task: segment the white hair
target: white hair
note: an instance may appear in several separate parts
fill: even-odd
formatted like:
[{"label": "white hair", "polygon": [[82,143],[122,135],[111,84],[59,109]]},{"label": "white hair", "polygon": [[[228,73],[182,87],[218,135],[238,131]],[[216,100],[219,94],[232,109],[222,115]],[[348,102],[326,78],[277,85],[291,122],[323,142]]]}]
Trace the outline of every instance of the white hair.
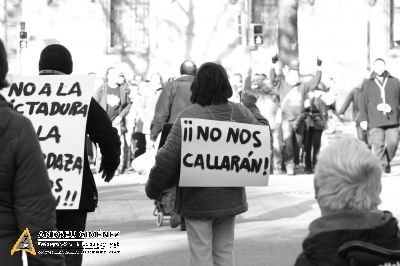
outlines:
[{"label": "white hair", "polygon": [[316,167],[314,181],[315,195],[321,209],[322,214],[340,210],[345,210],[354,209],[366,211],[376,209],[381,202],[380,198],[382,170],[380,164],[379,159],[368,149],[366,144],[353,137],[340,139],[327,146],[320,154]]}]

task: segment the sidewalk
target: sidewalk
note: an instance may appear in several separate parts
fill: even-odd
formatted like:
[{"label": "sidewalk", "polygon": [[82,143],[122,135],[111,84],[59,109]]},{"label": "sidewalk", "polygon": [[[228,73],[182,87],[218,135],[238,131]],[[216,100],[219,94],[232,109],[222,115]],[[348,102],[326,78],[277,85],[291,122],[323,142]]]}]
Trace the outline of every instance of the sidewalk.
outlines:
[{"label": "sidewalk", "polygon": [[[309,223],[320,215],[318,207],[314,199],[313,182],[313,175],[299,175],[294,176],[278,175],[270,176],[269,187],[246,187],[249,210],[245,213],[237,217],[237,223],[235,233],[235,253],[237,265],[244,266],[264,265],[269,266],[292,265],[300,251],[302,242],[307,233]],[[96,174],[96,181],[99,191],[99,206],[96,211],[88,216],[87,230],[121,230],[121,237],[120,241],[121,253],[117,255],[84,255],[84,265],[130,265],[147,266],[160,265],[171,266],[188,265],[188,247],[186,233],[169,227],[167,220],[162,227],[156,227],[156,219],[153,215],[154,203],[145,196],[144,187],[147,177],[135,174],[116,176],[110,183],[106,183]],[[380,209],[392,211],[396,217],[400,217],[399,195],[397,191],[400,186],[400,174],[389,174],[382,179],[383,187],[381,196],[382,202]],[[341,136],[354,134],[354,124],[338,124],[336,134],[323,135],[326,144]],[[400,173],[400,151],[393,160],[392,173]]]},{"label": "sidewalk", "polygon": [[[319,210],[314,198],[312,175],[297,175],[295,176],[270,176],[269,187],[253,187],[247,188],[249,211],[237,217],[237,224],[235,234],[235,252],[238,265],[292,265],[301,249],[302,240],[306,236],[308,224],[319,215]],[[157,228],[153,214],[154,205],[152,201],[147,199],[144,190],[144,184],[147,178],[143,176],[133,175],[126,175],[118,176],[110,183],[106,183],[96,174],[96,179],[99,189],[99,206],[96,211],[88,216],[87,230],[121,230],[121,237],[120,241],[121,253],[117,255],[84,255],[84,265],[187,265],[188,259],[188,251],[186,234],[176,229],[172,229],[167,225]],[[391,210],[396,216],[400,218],[400,207],[398,203],[397,189],[400,185],[399,175],[393,175],[383,178],[382,204],[381,209]],[[400,167],[396,166],[393,170],[400,173]]]}]

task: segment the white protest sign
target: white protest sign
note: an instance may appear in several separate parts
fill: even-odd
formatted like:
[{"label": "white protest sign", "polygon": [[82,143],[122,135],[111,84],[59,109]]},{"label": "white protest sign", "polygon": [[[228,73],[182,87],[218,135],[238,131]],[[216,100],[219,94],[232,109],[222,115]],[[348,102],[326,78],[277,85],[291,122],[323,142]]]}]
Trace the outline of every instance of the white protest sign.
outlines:
[{"label": "white protest sign", "polygon": [[80,200],[84,159],[85,138],[86,122],[94,85],[94,78],[87,76],[53,75],[45,75],[41,76],[14,76],[9,88],[5,89],[5,96],[14,104],[14,109],[30,119],[37,132],[52,186],[52,191],[58,203],[57,209],[78,209]]},{"label": "white protest sign", "polygon": [[255,186],[268,186],[271,148],[269,127],[265,126],[231,122],[188,118],[181,118],[182,139],[181,158],[181,166],[179,187],[232,187]]}]

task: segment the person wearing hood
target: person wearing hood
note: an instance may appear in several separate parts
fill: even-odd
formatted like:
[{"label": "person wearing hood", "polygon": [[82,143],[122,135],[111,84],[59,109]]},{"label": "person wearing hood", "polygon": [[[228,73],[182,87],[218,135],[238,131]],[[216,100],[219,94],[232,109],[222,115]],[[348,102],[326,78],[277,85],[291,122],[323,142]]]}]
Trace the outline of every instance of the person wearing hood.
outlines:
[{"label": "person wearing hood", "polygon": [[368,130],[373,153],[380,159],[385,173],[391,173],[390,163],[396,152],[399,140],[399,116],[400,94],[400,83],[398,79],[390,75],[386,70],[385,61],[379,58],[374,61],[373,68],[373,72],[369,78],[363,81],[360,100],[360,127],[364,130]]},{"label": "person wearing hood", "polygon": [[278,57],[276,54],[272,59],[273,67],[270,72],[270,78],[272,85],[280,98],[280,109],[278,112],[276,122],[282,131],[283,143],[283,163],[288,175],[294,175],[294,165],[300,162],[295,162],[295,154],[299,153],[300,141],[304,132],[305,127],[302,118],[302,114],[304,107],[304,103],[305,97],[309,91],[313,91],[317,86],[321,79],[321,69],[320,69],[322,62],[318,57],[317,62],[318,69],[314,77],[310,80],[306,82],[301,82],[299,74],[298,65],[294,64],[290,67],[285,76],[277,74],[279,69],[276,63],[279,61]]},{"label": "person wearing hood", "polygon": [[[112,127],[112,123],[107,113],[96,100],[92,97],[87,117],[86,132],[92,142],[98,144],[102,156],[100,166],[99,172],[103,172],[102,177],[107,182],[111,181],[120,162],[121,143],[119,138],[117,129]],[[98,198],[97,190],[94,178],[90,168],[86,150],[85,151],[82,181],[82,188],[79,208],[76,210],[56,210],[56,228],[62,231],[84,231],[86,227],[87,212],[93,212],[97,206]],[[73,70],[73,63],[71,54],[67,48],[59,44],[52,44],[45,47],[40,54],[39,67],[39,75],[70,75]],[[83,254],[69,254],[65,256],[66,265],[72,265],[76,266],[82,264]]]},{"label": "person wearing hood", "polygon": [[399,249],[400,243],[398,221],[390,212],[379,210],[377,206],[381,203],[380,196],[382,171],[379,160],[368,148],[366,144],[353,137],[338,139],[321,152],[316,168],[314,180],[315,196],[322,216],[311,222],[308,235],[303,242],[303,250],[296,260],[295,266],[329,265],[346,266],[350,264],[336,254],[339,249],[344,244],[350,241],[362,241],[391,249]]}]

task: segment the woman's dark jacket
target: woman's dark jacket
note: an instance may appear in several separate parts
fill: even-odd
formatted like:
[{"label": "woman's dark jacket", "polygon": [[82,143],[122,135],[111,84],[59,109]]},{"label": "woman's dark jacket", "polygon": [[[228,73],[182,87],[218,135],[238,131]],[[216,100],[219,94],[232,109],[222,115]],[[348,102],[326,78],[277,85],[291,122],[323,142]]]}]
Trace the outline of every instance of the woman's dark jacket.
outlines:
[{"label": "woman's dark jacket", "polygon": [[[246,197],[245,188],[241,187],[178,187],[175,202],[175,211],[181,215],[196,218],[213,218],[231,215],[236,215],[247,211],[248,207]],[[181,121],[177,118],[164,145],[157,153],[155,165],[151,170],[148,181],[146,185],[146,193],[149,198],[153,199],[157,199],[162,191],[179,183],[179,178],[181,151]],[[180,114],[178,118],[187,118],[214,119],[220,121],[230,121],[232,112],[232,120],[240,123],[257,124],[261,124],[249,110],[240,104],[228,103],[229,104],[212,105],[207,108],[194,104],[187,108]],[[268,126],[268,121],[256,112],[260,120]],[[253,108],[257,111],[257,107],[253,104]]]},{"label": "woman's dark jacket", "polygon": [[[56,213],[55,209],[57,204],[55,199],[51,192],[50,183],[39,142],[37,135],[29,119],[13,110],[11,105],[6,102],[3,96],[0,95],[0,265],[22,265],[21,251],[15,253],[11,257],[10,252],[16,242],[24,230],[28,227],[36,252],[39,250],[37,239],[39,231],[46,230],[56,230]],[[29,265],[45,265],[52,266],[65,265],[63,255],[44,255],[38,254],[34,256],[27,252]]]}]

